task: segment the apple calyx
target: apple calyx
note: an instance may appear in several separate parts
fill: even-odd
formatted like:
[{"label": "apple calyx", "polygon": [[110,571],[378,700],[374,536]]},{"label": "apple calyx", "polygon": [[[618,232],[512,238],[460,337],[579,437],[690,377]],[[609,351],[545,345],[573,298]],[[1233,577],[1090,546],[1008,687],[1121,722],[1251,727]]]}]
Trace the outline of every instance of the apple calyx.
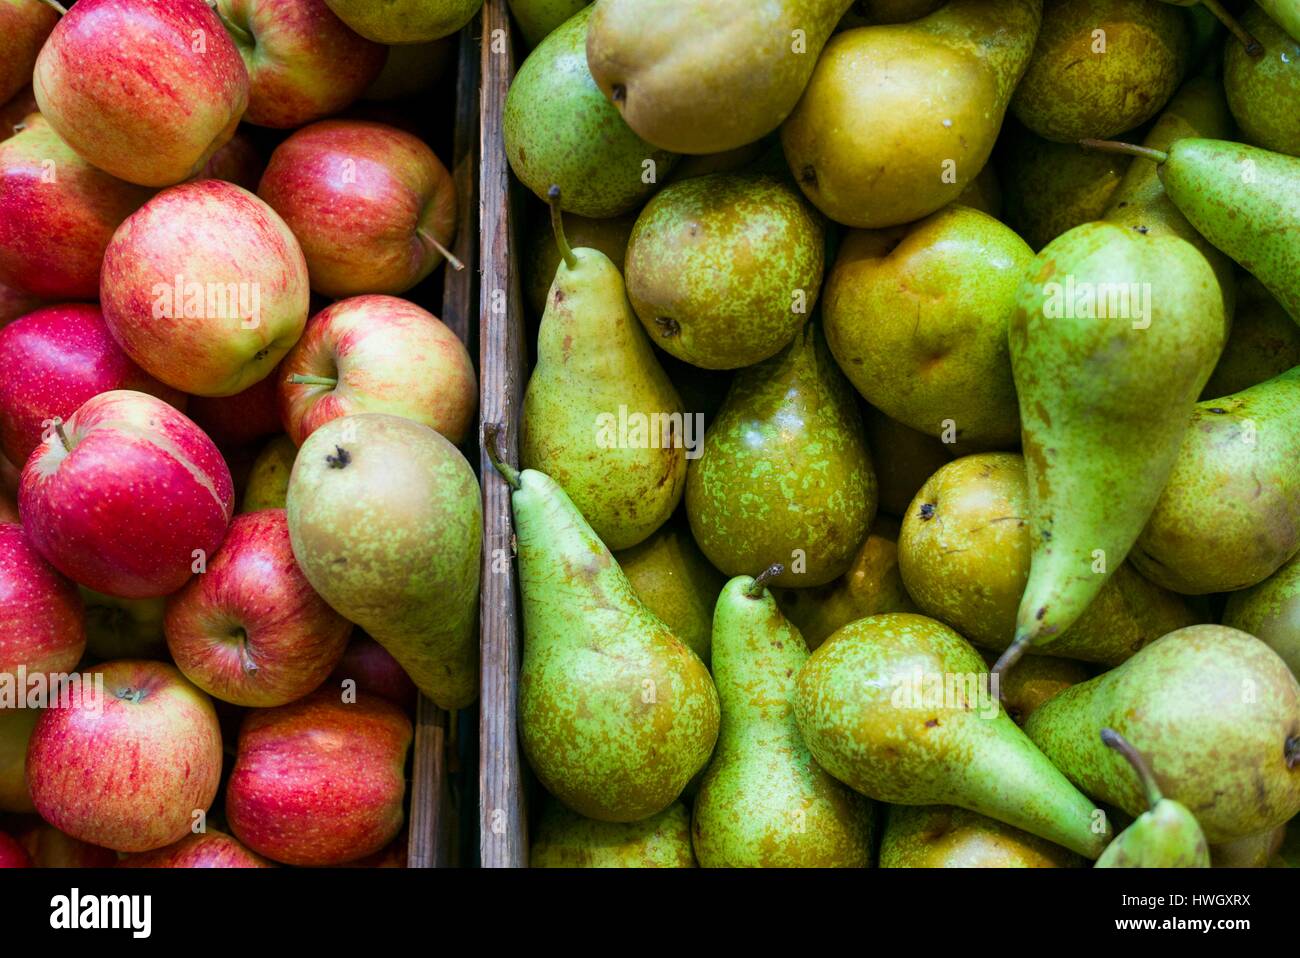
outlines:
[{"label": "apple calyx", "polygon": [[326,455],[326,462],[329,468],[336,469],[342,469],[351,463],[351,454],[342,447],[336,445],[335,450],[335,455]]},{"label": "apple calyx", "polygon": [[139,704],[142,700],[145,694],[145,690],[128,686],[114,691],[114,697],[122,701],[128,701],[134,704]]},{"label": "apple calyx", "polygon": [[761,597],[769,581],[785,572],[783,564],[777,563],[770,566],[755,576],[752,582],[745,590],[745,594],[748,598],[757,599]]}]

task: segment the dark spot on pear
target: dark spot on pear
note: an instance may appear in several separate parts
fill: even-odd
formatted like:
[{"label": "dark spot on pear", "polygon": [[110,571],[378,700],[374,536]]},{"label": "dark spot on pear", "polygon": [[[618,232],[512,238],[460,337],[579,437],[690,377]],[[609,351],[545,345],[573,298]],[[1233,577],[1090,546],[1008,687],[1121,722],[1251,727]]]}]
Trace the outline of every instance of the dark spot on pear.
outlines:
[{"label": "dark spot on pear", "polygon": [[254,361],[259,361],[263,359],[268,355],[269,351],[268,349],[262,349],[256,353],[254,357]]},{"label": "dark spot on pear", "polygon": [[680,326],[677,321],[669,317],[658,317],[654,320],[660,331],[660,335],[664,338],[670,338],[679,335],[680,331]]},{"label": "dark spot on pear", "polygon": [[925,725],[927,728],[931,728],[938,727],[940,724],[937,719],[931,719],[926,721]]},{"label": "dark spot on pear", "polygon": [[616,84],[612,86],[611,95],[611,99],[616,105],[620,105],[626,102],[627,94],[625,85],[621,84]]},{"label": "dark spot on pear", "polygon": [[920,520],[927,521],[933,518],[935,511],[935,505],[931,503],[925,503],[920,507],[919,514]]},{"label": "dark spot on pear", "polygon": [[1211,413],[1220,415],[1227,414],[1227,410],[1220,407],[1212,407],[1207,410]]},{"label": "dark spot on pear", "polygon": [[1044,617],[1047,610],[1045,606],[1039,608],[1036,614],[1036,620],[1041,621]]},{"label": "dark spot on pear", "polygon": [[812,188],[816,188],[818,180],[815,168],[811,165],[805,165],[800,174],[800,181]]},{"label": "dark spot on pear", "polygon": [[565,299],[565,295],[562,289],[557,289],[554,295],[554,302],[559,303],[563,302]]},{"label": "dark spot on pear", "polygon": [[336,469],[342,469],[351,463],[351,454],[346,450],[340,446],[335,446],[336,451],[335,455],[326,455],[326,462],[329,468]]}]

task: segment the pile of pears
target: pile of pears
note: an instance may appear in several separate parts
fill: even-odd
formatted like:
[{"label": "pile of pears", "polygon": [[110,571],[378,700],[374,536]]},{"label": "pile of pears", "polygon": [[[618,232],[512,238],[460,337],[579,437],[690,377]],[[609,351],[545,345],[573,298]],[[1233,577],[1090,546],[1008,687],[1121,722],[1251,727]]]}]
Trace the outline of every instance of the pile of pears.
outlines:
[{"label": "pile of pears", "polygon": [[530,769],[531,864],[540,867],[1255,867],[1288,864],[1286,832],[1300,805],[1300,1],[1057,0],[509,0],[528,51],[506,98],[504,153],[529,202],[520,236],[530,364],[517,436],[491,422],[483,441],[511,492],[524,629],[518,700],[519,739]]}]

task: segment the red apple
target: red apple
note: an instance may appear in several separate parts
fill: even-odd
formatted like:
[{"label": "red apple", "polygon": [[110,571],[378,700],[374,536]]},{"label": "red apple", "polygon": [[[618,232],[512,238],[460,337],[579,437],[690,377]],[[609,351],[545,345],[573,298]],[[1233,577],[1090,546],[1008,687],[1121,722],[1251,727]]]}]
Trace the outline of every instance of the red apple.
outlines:
[{"label": "red apple", "polygon": [[[174,843],[189,833],[197,811],[206,813],[216,795],[222,767],[222,745],[216,715],[207,696],[188,682],[174,666],[154,661],[123,660],[98,667],[104,686],[103,696],[83,696],[70,707],[45,708],[34,729],[26,761],[31,796],[42,818],[70,836],[89,843],[124,852],[148,851]],[[87,674],[83,690],[91,685]]]},{"label": "red apple", "polygon": [[451,176],[432,150],[418,137],[386,125],[355,120],[326,120],[298,130],[274,150],[258,192],[286,221],[303,246],[314,291],[336,299],[366,293],[401,294],[430,274],[454,238],[456,223],[456,194]]},{"label": "red apple", "polygon": [[222,448],[250,445],[282,431],[278,402],[279,375],[276,370],[269,375],[241,392],[225,397],[195,397],[189,403],[187,414]]},{"label": "red apple", "polygon": [[236,761],[226,789],[226,816],[233,832],[247,847],[276,861],[294,865],[331,866],[362,858],[384,848],[398,833],[403,825],[404,765],[412,738],[411,721],[395,706],[374,696],[358,695],[355,704],[344,704],[335,689],[321,690],[293,704],[248,713],[241,730]]},{"label": "red apple", "polygon": [[408,301],[389,296],[371,295],[342,300],[315,315],[279,371],[280,416],[290,437],[299,445],[318,427],[338,417],[362,413],[386,413],[411,419],[433,428],[458,445],[468,433],[477,407],[477,383],[472,363],[464,344],[437,317]]},{"label": "red apple", "polygon": [[27,853],[16,840],[4,832],[0,832],[0,869],[15,868],[28,868],[33,866]]},{"label": "red apple", "polygon": [[208,563],[207,570],[167,600],[164,626],[168,647],[176,664],[194,684],[218,698],[242,706],[269,707],[296,701],[319,687],[341,659],[353,626],[314,592],[293,556],[284,509],[271,509],[236,516],[219,551]]},{"label": "red apple", "polygon": [[249,83],[243,60],[215,14],[200,0],[79,0],[54,28],[37,59],[32,82],[40,110],[64,141],[89,162],[122,180],[153,187],[172,185],[194,176],[232,135],[248,103]]},{"label": "red apple", "polygon": [[217,0],[217,10],[243,57],[249,74],[250,96],[244,119],[250,123],[289,130],[341,110],[358,98],[380,73],[387,54],[385,46],[361,37],[332,13],[323,0]]},{"label": "red apple", "polygon": [[129,359],[111,336],[97,305],[72,304],[42,308],[0,330],[0,366],[7,374],[0,378],[0,443],[8,460],[24,463],[42,439],[54,418],[67,419],[88,399],[103,392],[124,388],[149,393],[183,410],[187,396],[154,380]]},{"label": "red apple", "polygon": [[115,233],[104,256],[100,298],[107,325],[126,351],[148,373],[179,390],[202,396],[228,396],[239,393],[269,375],[302,332],[308,314],[309,294],[307,267],[295,236],[275,212],[256,196],[235,185],[219,180],[200,180],[163,191],[127,219]]},{"label": "red apple", "polygon": [[417,698],[417,689],[406,673],[386,649],[367,635],[360,634],[350,643],[328,681],[330,687],[341,688],[344,681],[353,681],[357,691],[381,697],[404,709],[409,714],[414,714]]},{"label": "red apple", "polygon": [[248,850],[229,834],[210,828],[205,833],[190,834],[173,844],[157,850],[128,856],[121,861],[119,867],[175,868],[259,868],[274,867],[274,863]]},{"label": "red apple", "polygon": [[[26,125],[25,120],[30,114],[39,114],[32,87],[28,84],[0,107],[0,143],[24,129]],[[0,0],[1,8],[5,0]]]},{"label": "red apple", "polygon": [[0,282],[26,293],[48,299],[95,299],[98,295],[100,269],[107,244],[119,225],[151,197],[153,191],[124,182],[90,165],[64,143],[40,114],[28,115],[24,130],[0,144]]},{"label": "red apple", "polygon": [[30,82],[38,53],[59,20],[59,16],[55,9],[40,0],[0,0],[0,102],[7,101]]},{"label": "red apple", "polygon": [[20,666],[30,673],[60,673],[73,669],[83,653],[86,641],[83,604],[74,585],[57,572],[36,550],[19,524],[0,522],[0,674],[15,677]]},{"label": "red apple", "polygon": [[28,536],[38,552],[77,583],[99,592],[124,598],[146,598],[174,593],[217,552],[232,517],[234,492],[229,469],[211,440],[184,415],[154,396],[122,389],[92,397],[34,451],[20,476],[19,507]]},{"label": "red apple", "polygon": [[104,868],[116,866],[119,858],[114,851],[73,838],[46,823],[40,822],[20,833],[17,839],[30,856],[34,866],[40,868]]},{"label": "red apple", "polygon": [[40,713],[39,708],[0,708],[0,812],[25,813],[35,812],[27,786],[25,771],[25,758],[31,734]]},{"label": "red apple", "polygon": [[244,131],[236,131],[235,135],[223,146],[213,154],[196,178],[225,180],[254,193],[265,168],[265,162],[260,151],[249,136]]}]

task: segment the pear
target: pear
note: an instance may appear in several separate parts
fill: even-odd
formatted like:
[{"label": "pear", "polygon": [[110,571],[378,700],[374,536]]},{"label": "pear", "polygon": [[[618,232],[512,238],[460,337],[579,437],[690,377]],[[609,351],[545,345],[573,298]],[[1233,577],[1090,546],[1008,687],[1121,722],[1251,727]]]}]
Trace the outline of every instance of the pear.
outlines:
[{"label": "pear", "polygon": [[1109,827],[1090,801],[1077,791],[1001,709],[979,654],[955,632],[935,620],[912,614],[887,614],[860,620],[837,631],[810,658],[799,673],[793,707],[801,736],[818,763],[831,774],[870,798],[895,804],[920,805],[956,805],[994,818],[1094,859],[1109,841]]},{"label": "pear", "polygon": [[1022,278],[1035,253],[1016,233],[988,214],[960,206],[949,206],[912,225],[886,230],[851,232],[843,241],[828,280],[823,310],[826,339],[838,364],[865,399],[893,419],[933,436],[948,435],[992,447],[1014,445],[1019,437],[1019,418],[1007,344],[1007,322]]},{"label": "pear", "polygon": [[921,806],[890,805],[886,811],[880,854],[880,868],[1038,868],[1077,867],[1083,862],[1078,856],[1057,845],[978,813],[947,805]]},{"label": "pear", "polygon": [[1042,0],[953,0],[929,16],[904,24],[860,27],[838,34],[826,45],[799,104],[782,127],[782,142],[790,168],[807,197],[832,220],[852,227],[876,229],[912,222],[952,202],[984,167],[992,151],[1010,96],[1031,57],[1041,18]]},{"label": "pear", "polygon": [[872,805],[822,770],[803,743],[791,710],[796,676],[810,655],[799,631],[782,615],[766,585],[782,568],[778,563],[756,577],[739,576],[726,583],[714,616],[713,671],[721,706],[721,725],[717,746],[695,799],[692,824],[695,854],[702,867],[867,867],[870,863],[872,843]]},{"label": "pear", "polygon": [[239,511],[245,513],[274,508],[285,508],[290,476],[299,449],[287,435],[282,434],[267,441],[253,461],[246,484]]},{"label": "pear", "polygon": [[609,549],[625,549],[640,543],[666,521],[680,502],[686,478],[686,427],[691,424],[682,414],[680,401],[629,306],[620,274],[608,257],[595,249],[569,249],[557,206],[553,201],[553,222],[562,256],[538,333],[537,360],[526,389],[521,416],[520,460],[524,467],[544,471],[560,484]]},{"label": "pear", "polygon": [[[1091,678],[1094,672],[1082,663],[1068,659],[1028,654],[1021,660],[1016,669],[1002,676],[999,690],[1004,710],[1022,728],[1029,716],[1058,692]],[[981,655],[991,667],[997,657],[991,652],[981,651]]]},{"label": "pear", "polygon": [[1278,24],[1282,27],[1292,39],[1300,40],[1300,4],[1293,0],[1257,0],[1258,5]]},{"label": "pear", "polygon": [[849,569],[877,508],[875,480],[852,390],[836,366],[815,323],[811,323],[776,357],[737,373],[723,407],[705,435],[702,455],[689,464],[686,503],[692,533],[710,563],[731,577],[780,557],[787,569],[773,583],[785,587],[811,587],[826,584]]},{"label": "pear", "polygon": [[821,219],[792,186],[770,175],[713,174],[670,184],[652,199],[641,212],[629,240],[626,259],[627,294],[644,327],[661,348],[686,362],[709,369],[729,369],[752,365],[772,356],[791,340],[812,313],[820,290],[824,266],[824,241]]},{"label": "pear", "polygon": [[719,709],[717,692],[703,662],[641,601],[616,561],[561,487],[545,474],[528,468],[519,473],[501,460],[491,429],[484,441],[496,467],[511,486],[524,624],[523,656],[519,675],[518,722],[523,750],[543,786],[578,814],[605,822],[634,822],[659,814],[678,798],[689,780],[706,765],[718,735]]},{"label": "pear", "polygon": [[475,701],[478,685],[478,610],[482,532],[481,492],[474,471],[456,447],[429,426],[386,414],[364,414],[333,419],[313,432],[300,448],[289,480],[286,507],[292,552],[309,583],[336,611],[365,630],[395,658],[421,692],[443,709],[458,709]]},{"label": "pear", "polygon": [[548,796],[542,808],[531,845],[529,864],[530,868],[690,868],[696,865],[691,846],[691,814],[681,802],[673,802],[662,812],[640,821],[627,823],[603,822],[584,818]]},{"label": "pear", "polygon": [[1259,868],[1268,867],[1283,846],[1288,830],[1287,825],[1283,824],[1269,830],[1231,842],[1209,846],[1210,868]]},{"label": "pear", "polygon": [[1243,26],[1255,35],[1263,45],[1263,56],[1251,57],[1240,44],[1229,44],[1225,52],[1223,84],[1229,106],[1244,140],[1262,148],[1295,156],[1300,154],[1300,115],[1294,106],[1300,99],[1300,41],[1290,36],[1258,6],[1252,5],[1242,15]]},{"label": "pear", "polygon": [[1232,396],[1200,402],[1195,408],[1175,465],[1130,558],[1141,573],[1152,581],[1184,594],[1202,594],[1243,589],[1263,581],[1300,550],[1300,479],[1294,471],[1300,456],[1300,431],[1294,426],[1300,410],[1300,371],[1300,367]]},{"label": "pear", "polygon": [[1300,364],[1300,328],[1254,276],[1243,274],[1237,285],[1237,302],[1231,331],[1226,345],[1214,370],[1201,395],[1201,399],[1211,399],[1239,392],[1275,377]]},{"label": "pear", "polygon": [[1175,461],[1190,412],[1220,353],[1225,335],[1222,294],[1212,268],[1194,246],[1174,236],[1148,236],[1105,222],[1079,225],[1042,249],[1026,277],[1010,324],[1010,348],[1021,413],[1032,551],[1030,576],[1019,608],[1014,641],[994,670],[1001,673],[1030,645],[1045,647],[1068,629],[1096,596],[1112,571],[1119,568],[1150,514]]},{"label": "pear", "polygon": [[952,446],[900,423],[868,405],[864,419],[878,484],[880,511],[896,517],[904,516],[915,495],[933,473],[952,459]]},{"label": "pear", "polygon": [[860,618],[891,612],[914,612],[918,609],[904,588],[898,565],[898,525],[895,519],[878,515],[851,566],[845,574],[827,585],[810,589],[778,589],[777,601],[782,612],[801,632],[810,650],[815,650],[836,630]]},{"label": "pear", "polygon": [[675,517],[641,543],[629,549],[614,553],[615,558],[640,598],[665,624],[707,664],[710,660],[713,611],[726,579],[703,556],[691,535],[686,522]]},{"label": "pear", "polygon": [[1205,837],[1196,819],[1186,807],[1163,796],[1150,768],[1141,754],[1118,733],[1109,728],[1103,728],[1099,736],[1103,744],[1120,754],[1132,767],[1146,796],[1148,808],[1111,843],[1095,864],[1100,868],[1195,868],[1210,867],[1210,856]]},{"label": "pear", "polygon": [[692,154],[716,153],[756,141],[777,128],[798,102],[825,42],[853,0],[774,0],[759,4],[744,0],[606,0],[596,5],[587,40],[587,58],[596,82],[636,133],[663,149]]},{"label": "pear", "polygon": [[[545,216],[536,216],[531,222],[522,248],[520,271],[526,301],[532,314],[539,319],[544,312],[549,296],[550,288],[562,260],[555,236],[548,209]],[[591,248],[599,251],[609,258],[621,275],[623,271],[627,245],[636,217],[630,214],[617,217],[594,219],[567,213],[563,215],[563,228],[567,239],[573,248]]]},{"label": "pear", "polygon": [[508,0],[508,6],[522,34],[527,47],[534,48],[551,33],[589,4],[592,0]]},{"label": "pear", "polygon": [[1106,138],[1137,126],[1154,116],[1174,93],[1189,64],[1191,38],[1187,20],[1172,7],[1143,0],[1048,0],[1044,6],[1042,25],[1033,54],[1011,101],[1011,110],[1024,125],[1049,141],[1074,142],[1084,138]]},{"label": "pear", "polygon": [[564,211],[588,217],[612,217],[635,210],[672,169],[676,155],[651,146],[629,129],[598,89],[588,68],[585,47],[587,30],[592,8],[585,7],[546,37],[527,57],[511,83],[506,99],[503,123],[505,155],[517,178],[544,201],[552,184],[561,187]]},{"label": "pear", "polygon": [[1026,733],[1073,783],[1094,798],[1136,816],[1148,808],[1147,796],[1125,762],[1098,739],[1100,728],[1113,728],[1145,756],[1164,795],[1193,812],[1210,843],[1219,844],[1252,835],[1290,820],[1300,808],[1300,685],[1278,655],[1254,636],[1223,626],[1197,625],[1164,636],[1115,669],[1059,693],[1038,709],[1026,722]]},{"label": "pear", "polygon": [[1229,597],[1223,612],[1222,624],[1247,632],[1265,642],[1283,659],[1294,674],[1300,677],[1300,554],[1296,554],[1267,579],[1250,588],[1232,593]]}]

